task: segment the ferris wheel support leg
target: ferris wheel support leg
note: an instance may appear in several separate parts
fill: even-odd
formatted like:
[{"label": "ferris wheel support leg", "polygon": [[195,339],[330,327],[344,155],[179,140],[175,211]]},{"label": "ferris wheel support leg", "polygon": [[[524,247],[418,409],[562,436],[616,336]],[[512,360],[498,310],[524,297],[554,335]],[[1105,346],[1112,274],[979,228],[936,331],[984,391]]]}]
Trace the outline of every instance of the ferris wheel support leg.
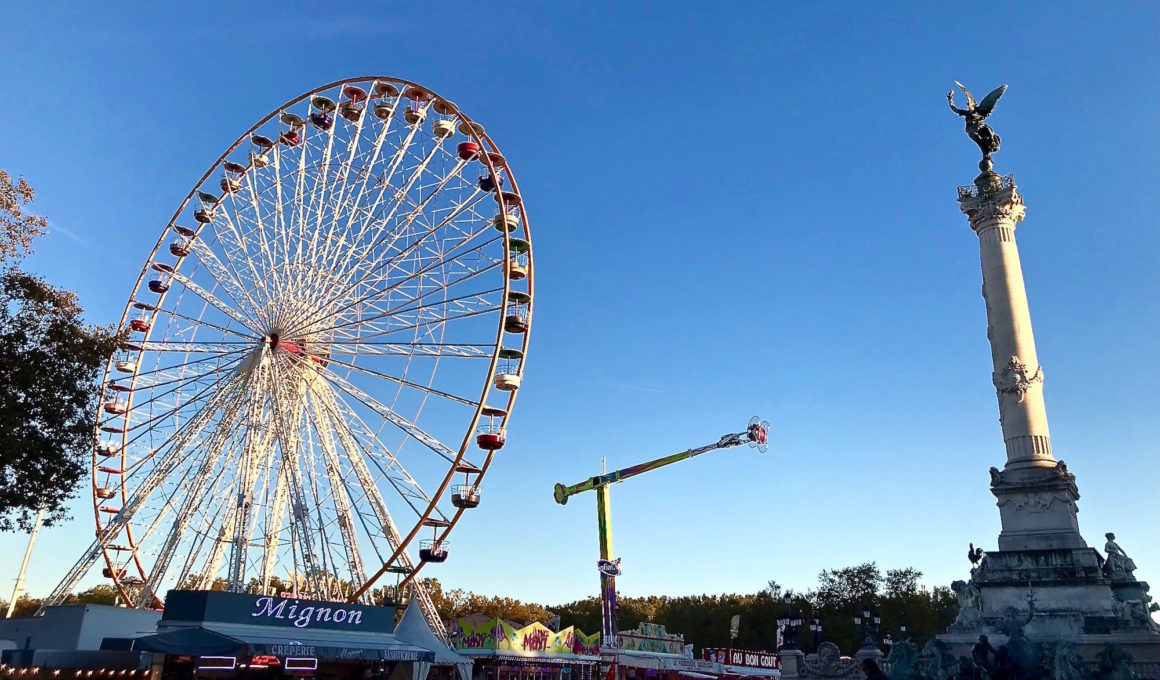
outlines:
[{"label": "ferris wheel support leg", "polygon": [[[360,484],[366,491],[373,511],[392,550],[398,550],[402,539],[363,455],[356,439],[350,428],[350,423],[362,423],[353,412],[349,422],[345,419],[331,388],[320,380],[314,393],[337,426],[336,433]],[[449,642],[445,626],[429,594],[420,582],[416,582],[413,590],[422,612],[433,632],[445,643]],[[399,563],[414,573],[414,563],[404,549],[399,555]],[[369,598],[369,583],[364,580],[362,598]]]},{"label": "ferris wheel support leg", "polygon": [[[334,505],[348,567],[353,582],[360,583],[367,579],[361,555],[358,549],[355,528],[351,519],[351,503],[343,477],[336,449],[330,420],[321,411],[318,404],[312,399],[310,404],[309,411],[314,421],[315,430],[319,433],[325,461],[325,469],[330,485],[334,491],[332,501]],[[306,377],[307,381],[318,381],[317,375]]]},{"label": "ferris wheel support leg", "polygon": [[[230,592],[242,592],[245,585],[245,567],[251,528],[250,519],[252,504],[252,479],[260,462],[265,462],[266,427],[262,422],[264,407],[263,400],[258,398],[259,391],[255,389],[247,405],[247,415],[246,419],[247,435],[244,443],[240,468],[241,480],[236,491],[236,502],[230,560],[230,571],[229,588]],[[254,383],[260,384],[266,372],[267,355],[263,352],[262,361],[256,366]]]},{"label": "ferris wheel support leg", "polygon": [[273,510],[268,517],[265,535],[264,557],[260,574],[262,594],[273,595],[269,590],[271,581],[273,577],[274,564],[278,548],[281,525],[287,494],[287,477],[280,463],[277,472],[277,478]]},{"label": "ferris wheel support leg", "polygon": [[[202,461],[195,476],[192,489],[187,495],[180,509],[175,515],[173,523],[164,543],[155,560],[153,569],[135,605],[140,609],[152,605],[157,595],[157,590],[170,566],[172,559],[193,514],[194,505],[202,501],[202,491],[211,471],[216,465],[227,443],[234,419],[226,416],[212,432],[213,439],[206,456]],[[176,448],[170,455],[178,458],[192,440],[188,440],[180,448]],[[229,409],[222,408],[224,413],[229,413]],[[209,574],[212,581],[213,574]]]}]

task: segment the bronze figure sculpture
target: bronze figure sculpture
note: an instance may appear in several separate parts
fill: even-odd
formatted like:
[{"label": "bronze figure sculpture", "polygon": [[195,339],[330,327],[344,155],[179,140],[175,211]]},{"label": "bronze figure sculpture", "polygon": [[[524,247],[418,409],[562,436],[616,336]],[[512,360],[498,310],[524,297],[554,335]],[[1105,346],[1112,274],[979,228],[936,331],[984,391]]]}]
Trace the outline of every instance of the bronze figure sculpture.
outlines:
[{"label": "bronze figure sculpture", "polygon": [[962,83],[955,81],[955,85],[964,93],[967,101],[967,109],[959,109],[954,104],[954,90],[948,91],[947,96],[948,103],[952,111],[964,118],[966,133],[979,147],[983,154],[983,160],[989,163],[991,155],[1000,149],[1000,138],[989,125],[984,124],[985,119],[993,112],[995,106],[1006,90],[1007,86],[1003,85],[995,89],[977,103],[970,92]]}]

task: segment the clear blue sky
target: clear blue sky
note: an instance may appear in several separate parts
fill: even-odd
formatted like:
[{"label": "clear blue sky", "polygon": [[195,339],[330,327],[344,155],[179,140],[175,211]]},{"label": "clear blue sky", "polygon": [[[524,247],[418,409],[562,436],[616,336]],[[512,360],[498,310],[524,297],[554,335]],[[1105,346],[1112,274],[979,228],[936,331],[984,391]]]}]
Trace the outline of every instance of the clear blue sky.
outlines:
[{"label": "clear blue sky", "polygon": [[[455,530],[451,560],[426,572],[452,586],[555,603],[597,591],[595,501],[581,496],[562,508],[551,501],[551,485],[595,474],[605,454],[611,468],[714,440],[758,412],[773,423],[773,447],[765,456],[743,449],[703,457],[613,488],[615,547],[625,564],[620,589],[629,595],[756,591],[771,578],[798,590],[812,585],[819,570],[866,561],[921,568],[929,585],[967,576],[966,543],[994,548],[999,526],[986,468],[1004,463],[980,290],[978,245],[955,201],[955,187],[974,178],[977,152],[943,98],[955,78],[982,94],[1003,82],[1011,85],[991,121],[1004,140],[996,170],[1015,173],[1029,210],[1018,230],[1056,452],[1079,478],[1081,528],[1094,546],[1112,529],[1147,579],[1160,586],[1160,456],[1158,199],[1160,6],[1149,3],[969,3],[839,3],[389,4],[173,3],[20,3],[7,6],[0,34],[1,166],[32,181],[54,228],[27,266],[78,292],[92,322],[115,321],[159,231],[202,171],[250,124],[303,90],[351,75],[396,75],[428,85],[486,124],[516,170],[534,228],[538,285],[531,353],[508,444],[487,480],[483,505]],[[49,590],[93,536],[88,509],[70,526],[44,531],[28,583],[34,594]],[[19,562],[22,537],[0,537],[0,584],[6,597]]]}]

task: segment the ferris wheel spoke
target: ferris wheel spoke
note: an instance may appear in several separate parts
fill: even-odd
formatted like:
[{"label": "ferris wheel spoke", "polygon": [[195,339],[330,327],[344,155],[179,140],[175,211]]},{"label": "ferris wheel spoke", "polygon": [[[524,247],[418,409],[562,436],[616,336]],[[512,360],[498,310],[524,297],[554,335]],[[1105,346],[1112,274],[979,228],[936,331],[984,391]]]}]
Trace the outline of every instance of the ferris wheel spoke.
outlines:
[{"label": "ferris wheel spoke", "polygon": [[377,378],[451,401],[473,407],[477,407],[479,402],[471,399],[446,392],[377,371],[358,366],[352,363],[342,362],[332,357],[330,362],[350,369],[361,374]]},{"label": "ferris wheel spoke", "polygon": [[[140,372],[136,376],[138,380],[134,385],[137,392],[149,391],[149,396],[134,403],[133,407],[147,406],[156,402],[163,403],[164,398],[173,394],[179,394],[184,387],[198,384],[210,377],[214,381],[201,391],[199,395],[204,395],[221,380],[229,378],[232,370],[236,370],[245,357],[238,356],[226,362],[214,364],[205,371],[200,373],[186,372],[188,368],[198,364],[203,364],[202,360],[192,361],[178,366]],[[170,387],[166,391],[154,394],[158,387]],[[143,376],[154,378],[148,381],[138,381]],[[219,355],[208,359],[221,359]]]},{"label": "ferris wheel spoke", "polygon": [[[272,420],[282,457],[282,464],[288,475],[291,506],[289,515],[291,534],[301,556],[303,569],[315,592],[323,591],[319,582],[320,571],[314,544],[309,509],[303,494],[304,487],[300,466],[302,454],[300,437],[302,416],[301,411],[302,405],[296,389],[294,394],[285,394],[287,387],[282,379],[275,384],[273,406],[274,416]],[[276,362],[273,370],[281,376],[285,374]]]},{"label": "ferris wheel spoke", "polygon": [[[354,165],[364,121],[369,117],[364,115],[358,118],[354,132],[349,138],[346,161],[341,163],[338,173],[339,177],[335,183],[338,189],[331,212],[331,218],[324,237],[319,241],[318,237],[322,232],[321,228],[317,229],[316,237],[312,242],[313,257],[311,261],[320,266],[326,266],[327,260],[326,254],[334,240],[345,241],[345,238],[335,239],[335,229],[353,192],[348,193],[350,171]],[[386,129],[382,130],[370,152],[372,157],[368,166],[372,165],[386,136]],[[351,225],[348,219],[347,229]]]},{"label": "ferris wheel spoke", "polygon": [[[143,387],[152,389],[175,382],[192,378],[186,371],[195,366],[199,368],[208,368],[205,373],[195,374],[193,378],[210,375],[229,368],[234,364],[242,360],[245,353],[253,351],[253,343],[246,343],[250,346],[218,353],[172,365],[161,366],[147,370],[140,370],[133,375],[135,387]],[[224,364],[220,361],[234,355],[244,355],[234,357]]]},{"label": "ferris wheel spoke", "polygon": [[397,455],[378,438],[363,418],[332,385],[323,380],[316,380],[312,385],[312,394],[324,405],[325,413],[330,417],[334,428],[339,434],[345,450],[349,453],[355,452],[362,461],[364,456],[370,459],[383,477],[415,509],[411,499],[416,499],[424,504],[430,501],[429,496],[400,462]]},{"label": "ferris wheel spoke", "polygon": [[179,319],[191,323],[193,328],[197,329],[202,328],[209,329],[233,336],[256,342],[262,340],[263,336],[254,334],[252,329],[246,328],[251,333],[244,333],[240,331],[208,322],[203,319],[194,317],[180,313],[172,309],[166,309],[158,311],[168,315],[174,319]]},{"label": "ferris wheel spoke", "polygon": [[[254,185],[259,173],[249,172],[246,175],[246,186],[249,191],[249,200],[247,204],[250,213],[253,217],[253,227],[252,232],[256,234],[254,242],[263,261],[272,273],[277,273],[277,260],[273,248],[270,247],[266,221],[262,219],[261,198],[262,192]],[[238,238],[238,244],[245,253],[249,253],[248,241],[243,237],[241,232],[231,218],[229,222],[234,236]],[[240,221],[247,213],[243,210],[234,210]],[[237,207],[237,201],[230,202]]]},{"label": "ferris wheel spoke", "polygon": [[[234,308],[198,284],[179,272],[172,272],[171,277],[182,284],[189,290],[213,306],[228,317],[243,327],[256,330],[258,320],[247,318],[238,313]],[[238,301],[234,301],[236,306]]]},{"label": "ferris wheel spoke", "polygon": [[[215,511],[202,510],[198,526],[192,530],[194,536],[193,545],[190,549],[175,582],[179,588],[186,587],[193,579],[193,588],[209,590],[220,566],[220,555],[223,551],[222,530],[214,531],[214,527],[220,522],[229,520],[223,516],[227,503],[217,503]],[[227,467],[223,465],[218,468],[212,488],[208,493],[209,498],[228,498],[233,494],[236,477],[230,477],[224,488],[222,484],[227,480]],[[209,555],[201,564],[200,573],[195,573],[201,553],[209,543]],[[210,582],[202,588],[200,584],[205,580],[205,574],[209,575]]]},{"label": "ferris wheel spoke", "polygon": [[[320,331],[327,333],[354,326],[366,328],[373,328],[376,332],[365,334],[364,338],[379,338],[405,331],[429,327],[434,325],[496,312],[503,310],[503,305],[487,299],[483,294],[474,294],[463,299],[454,301],[455,314],[450,313],[450,306],[445,302],[434,302],[418,306],[399,312],[379,314],[372,317],[350,320]],[[377,320],[397,321],[401,313],[414,314],[416,318],[411,322],[403,321],[397,325],[389,325],[381,330],[373,324]],[[448,314],[442,316],[432,314],[424,318],[423,313],[441,306],[447,308]]]},{"label": "ferris wheel spoke", "polygon": [[[143,428],[155,426],[160,423],[207,398],[218,382],[228,378],[227,367],[215,370],[222,372],[214,381],[205,386],[197,393],[190,397],[182,399],[182,390],[201,383],[200,379],[182,381],[167,391],[160,394],[149,393],[148,398],[132,405],[131,409],[125,413],[124,426],[121,430],[126,436]],[[213,373],[199,374],[199,378],[212,377]],[[136,436],[128,438],[128,443],[136,442]],[[146,414],[142,419],[138,420],[138,414]],[[171,396],[175,397],[170,401],[166,398]],[[113,422],[114,418],[108,418],[108,422]]]},{"label": "ferris wheel spoke", "polygon": [[[381,245],[386,236],[382,233],[390,222],[398,208],[400,198],[405,195],[407,190],[418,178],[426,164],[424,162],[404,183],[403,187],[394,193],[395,203],[386,216],[376,220],[380,226],[372,238],[372,243],[361,252],[357,250],[351,260],[357,264],[350,269],[352,273],[357,270],[357,265],[370,252]],[[383,184],[375,203],[368,212],[368,217],[373,215],[386,190],[389,186],[390,179],[403,159],[418,128],[416,126],[412,130],[392,161],[392,165],[384,180]],[[389,233],[395,234],[395,238],[390,241],[392,245],[397,238],[400,232],[397,224]],[[352,284],[348,277],[342,284],[348,286],[358,285],[361,281]],[[392,246],[388,243],[387,250]],[[404,224],[409,225],[410,221]]]},{"label": "ferris wheel spoke", "polygon": [[[307,216],[312,208],[315,215],[315,222],[311,232],[316,235],[321,229],[324,206],[323,205],[329,186],[327,179],[330,169],[330,163],[333,156],[334,143],[339,125],[336,120],[329,130],[322,162],[318,170],[312,187]],[[306,235],[306,223],[303,221],[300,243],[301,244]]]},{"label": "ferris wheel spoke", "polygon": [[[172,444],[177,449],[184,442],[197,435],[208,423],[224,398],[233,399],[240,377],[235,373],[230,375],[223,381],[218,381],[206,387],[185,402],[184,407],[188,410],[200,403],[200,409],[192,415],[184,429],[176,430],[157,446],[151,447],[147,455],[125,467],[123,472],[127,475],[131,475],[144,463],[156,460],[166,447]],[[144,430],[136,437],[128,439],[126,446],[137,443],[138,438],[149,436],[152,431]]]},{"label": "ferris wheel spoke", "polygon": [[430,435],[413,423],[384,405],[356,386],[337,374],[331,373],[325,376],[329,383],[384,418],[403,432],[428,448],[449,462],[454,463],[457,456],[456,452],[436,438]]},{"label": "ferris wheel spoke", "polygon": [[245,433],[242,443],[237,471],[240,476],[238,497],[234,505],[230,549],[230,581],[232,589],[237,590],[244,579],[250,531],[250,516],[253,508],[252,497],[253,480],[258,468],[266,459],[269,449],[269,441],[263,419],[266,398],[265,391],[267,380],[267,360],[255,363],[252,374],[254,389],[250,391],[245,410]]},{"label": "ferris wheel spoke", "polygon": [[376,342],[364,342],[356,339],[351,341],[332,341],[326,345],[332,357],[337,354],[343,355],[402,356],[490,359],[495,347],[494,343],[446,343],[432,342],[428,343]]},{"label": "ferris wheel spoke", "polygon": [[[357,306],[372,305],[384,297],[389,297],[393,291],[401,291],[403,286],[413,282],[417,279],[421,281],[423,276],[445,262],[450,261],[446,258],[428,263],[423,269],[397,282],[391,284],[364,297],[357,298],[352,302],[331,312],[328,317],[340,322],[349,310]],[[472,254],[481,257],[482,249],[497,239],[480,244],[464,252],[450,254],[452,260]],[[462,283],[485,271],[489,271],[500,263],[494,259],[491,264],[482,270],[471,271],[453,283]],[[322,315],[298,322],[293,326],[299,333],[322,320]],[[315,332],[327,332],[364,322],[365,318],[357,318],[352,321],[337,324],[328,328],[319,329]],[[382,312],[373,318],[384,318],[398,312],[399,306],[393,310]],[[440,288],[432,288],[423,298],[440,292]],[[413,298],[406,303],[414,302]],[[441,288],[446,289],[449,285]]]},{"label": "ferris wheel spoke", "polygon": [[162,341],[147,340],[140,344],[145,352],[170,352],[184,354],[198,353],[205,354],[226,355],[252,348],[253,341],[213,341],[189,342],[168,340]]},{"label": "ferris wheel spoke", "polygon": [[320,467],[316,453],[321,444],[314,436],[319,432],[310,429],[308,425],[304,424],[306,434],[304,451],[308,460],[308,468],[312,473],[308,476],[311,499],[320,558],[320,580],[325,588],[321,596],[325,599],[341,599],[342,595],[340,584],[340,562],[335,553],[331,530],[334,524],[326,514],[327,500],[332,499],[336,491],[332,488],[320,489],[321,481],[328,478],[328,473],[319,474],[318,469]]},{"label": "ferris wheel spoke", "polygon": [[352,521],[352,504],[334,439],[337,434],[332,430],[330,421],[320,410],[318,404],[312,399],[308,407],[313,427],[319,436],[319,441],[325,458],[324,467],[329,485],[332,491],[332,502],[339,527],[348,570],[353,581],[360,582],[365,579],[366,575],[358,545],[355,528]]},{"label": "ferris wheel spoke", "polygon": [[[331,243],[345,244],[349,242],[353,245],[353,227],[356,222],[355,217],[359,213],[358,207],[362,205],[372,174],[368,169],[374,167],[381,153],[382,146],[390,130],[389,119],[387,124],[383,125],[373,147],[370,161],[365,166],[369,171],[360,172],[362,181],[357,198],[350,204],[344,229],[338,240],[332,237],[327,240]],[[372,219],[386,187],[389,183],[389,173],[373,205],[359,216],[365,219]],[[333,260],[328,260],[330,266],[338,266],[341,249],[334,247],[335,255]],[[341,215],[340,211],[335,213],[335,224]]]},{"label": "ferris wheel spoke", "polygon": [[[135,423],[127,419],[124,424],[119,430],[125,439],[125,445],[135,444],[139,438],[151,435],[157,426],[173,417],[184,409],[188,409],[208,399],[212,396],[211,392],[219,382],[215,381],[201,389],[198,393],[179,403],[175,402],[171,405],[161,401],[155,402],[164,410],[156,413],[149,413],[145,419]],[[145,459],[124,465],[125,471],[133,470],[142,463]],[[150,400],[133,410],[142,410],[154,403]]]},{"label": "ferris wheel spoke", "polygon": [[[191,484],[182,501],[180,509],[175,515],[169,532],[154,562],[154,567],[148,576],[138,606],[146,606],[153,601],[157,594],[156,589],[164,583],[164,576],[194,514],[194,510],[205,501],[202,495],[202,490],[209,479],[232,433],[232,426],[236,417],[236,413],[228,413],[218,424],[213,437],[213,443],[206,449],[196,473],[190,480],[183,475],[183,480]],[[142,542],[148,535],[141,537]],[[228,466],[222,465],[222,471]],[[184,485],[178,485],[179,490]]]},{"label": "ferris wheel spoke", "polygon": [[[454,218],[449,219],[423,232],[422,235],[382,261],[377,261],[367,267],[366,273],[352,285],[363,285],[369,280],[384,280],[408,258],[428,244],[428,239],[435,238]],[[498,235],[466,251],[457,250],[468,245],[477,237],[487,232],[487,226],[482,225],[470,232],[460,232],[463,238],[449,248],[445,248],[437,255],[438,259],[428,265],[430,266],[456,259],[469,253],[479,253],[484,248],[502,239],[502,235]],[[417,261],[422,263],[422,256],[418,255]]]},{"label": "ferris wheel spoke", "polygon": [[[246,176],[246,187],[251,198],[243,204],[236,191],[230,194],[230,203],[231,211],[224,212],[221,218],[215,221],[215,234],[230,267],[236,272],[239,264],[249,270],[251,279],[256,290],[260,290],[264,277],[260,275],[256,265],[261,262],[269,276],[278,277],[277,261],[272,249],[263,245],[265,238],[265,228],[261,215],[258,194],[254,186],[253,172],[248,172]],[[241,227],[250,226],[249,231],[259,236],[252,248],[250,239],[245,236]],[[252,214],[252,225],[246,225],[247,214]],[[216,229],[221,225],[224,229]]]},{"label": "ferris wheel spoke", "polygon": [[270,584],[274,576],[273,572],[280,542],[280,535],[287,496],[287,476],[284,472],[283,463],[279,458],[276,468],[272,470],[275,481],[274,499],[269,511],[265,517],[265,528],[263,538],[263,548],[262,563],[259,576],[263,594],[269,594]]},{"label": "ferris wheel spoke", "polygon": [[[385,235],[377,236],[359,255],[355,262],[359,263],[373,252],[389,253],[395,246],[399,238],[407,234],[427,202],[438,194],[432,193],[427,199],[419,202],[414,209],[405,216],[401,223],[395,223],[389,234],[393,237],[384,245]],[[486,194],[476,189],[463,203],[455,205],[448,216],[423,231],[422,237],[406,248],[401,249],[396,257],[404,255],[420,241],[434,234],[440,233],[444,228],[453,224],[465,211],[470,213],[476,203]],[[383,218],[382,223],[384,227],[394,215],[406,192],[400,189],[401,194],[397,194],[399,200],[387,216]],[[381,265],[368,267],[366,276],[375,274]],[[444,183],[454,175],[444,177]],[[386,264],[390,264],[392,260],[387,260]],[[358,271],[356,266],[352,271]]]},{"label": "ferris wheel spoke", "polygon": [[[134,386],[135,390],[149,395],[145,398],[131,405],[133,410],[156,403],[165,405],[164,398],[174,395],[174,404],[180,404],[187,408],[206,396],[205,380],[212,379],[207,388],[212,388],[231,375],[228,371],[242,361],[242,356],[225,365],[216,365],[209,370],[201,373],[184,372],[170,378],[168,373],[162,373],[157,376],[168,378],[164,380],[137,381]],[[191,397],[185,397],[183,390],[201,385],[201,392]],[[169,387],[166,391],[160,394],[154,394],[159,387]]]},{"label": "ferris wheel spoke", "polygon": [[[402,205],[402,199],[411,189],[427,169],[430,162],[441,149],[441,144],[436,144],[413,170],[412,174],[400,188],[394,194],[396,199],[390,211],[381,221],[384,225],[390,222],[399,206]],[[437,194],[434,192],[425,200],[403,219],[402,225],[410,225],[421,211],[423,206]],[[449,179],[450,175],[440,183],[440,188]],[[332,265],[337,265],[337,262],[330,262],[328,257],[325,261]],[[398,230],[399,224],[394,229]],[[354,219],[352,214],[350,219]]]},{"label": "ferris wheel spoke", "polygon": [[[100,540],[102,547],[109,545],[118,534],[127,528],[129,520],[140,510],[147,500],[164,481],[170,475],[180,466],[186,458],[178,453],[207,427],[220,406],[224,405],[232,394],[231,390],[224,390],[213,397],[190,422],[186,429],[175,438],[173,449],[154,466],[134,490],[123,507],[111,517],[107,524],[101,528]],[[122,485],[135,475],[130,474],[121,474]],[[156,455],[149,457],[155,459]]]},{"label": "ferris wheel spoke", "polygon": [[323,405],[325,414],[331,421],[363,490],[364,496],[372,503],[375,516],[380,525],[381,534],[387,539],[392,551],[396,550],[402,541],[379,490],[377,479],[367,466],[366,460],[370,459],[381,475],[408,505],[418,518],[421,514],[420,507],[430,504],[430,497],[399,462],[397,457],[378,438],[370,429],[362,418],[332,389],[320,381],[314,387],[316,396]]},{"label": "ferris wheel spoke", "polygon": [[223,263],[209,246],[200,240],[194,239],[190,247],[196,255],[198,260],[217,283],[225,289],[231,298],[239,302],[244,302],[252,318],[263,321],[268,323],[269,319],[263,317],[268,305],[257,302],[250,293],[251,290],[257,293],[262,290],[262,283],[255,277],[244,280],[232,262]]},{"label": "ferris wheel spoke", "polygon": [[[489,271],[499,264],[494,264],[482,269],[465,275],[453,281],[435,281],[436,287],[432,287],[428,291],[406,299],[394,307],[382,309],[369,302],[364,304],[364,308],[375,313],[352,318],[347,321],[342,316],[335,320],[341,323],[331,328],[335,330],[353,326],[369,325],[378,320],[399,317],[441,308],[446,312],[472,310],[478,308],[469,302],[478,304],[492,302],[488,297],[503,293],[503,286],[485,290],[463,293],[453,297],[446,297],[449,290],[458,284],[463,283]],[[444,295],[442,299],[430,299],[440,294]],[[422,314],[416,314],[417,319]]]},{"label": "ferris wheel spoke", "polygon": [[[411,275],[376,290],[369,296],[358,298],[352,303],[335,311],[333,317],[337,318],[354,306],[372,306],[384,297],[390,297],[392,293],[403,292],[408,284],[417,284],[416,288],[423,289],[422,280],[439,266],[462,257],[466,258],[471,255],[483,260],[483,250],[501,237],[496,237],[466,251],[455,253],[449,253],[444,257],[428,263]],[[503,263],[499,260],[489,259],[490,264],[475,270],[466,267],[466,272],[457,279],[449,281],[436,280],[431,288],[425,293],[409,299],[408,304],[431,296],[443,293],[457,285],[489,272]],[[387,316],[395,311],[384,311]]]},{"label": "ferris wheel spoke", "polygon": [[[394,268],[390,268],[385,272],[380,272],[382,265],[368,267],[366,272],[357,281],[352,281],[349,277],[334,288],[341,290],[350,290],[366,284],[369,280],[385,281]],[[401,258],[405,257],[417,247],[419,242],[417,241],[400,252],[383,265],[392,264]],[[502,237],[498,236],[464,253],[448,253],[444,258],[450,257],[455,258],[480,249]],[[315,308],[322,310],[328,309],[335,303],[339,301],[341,296],[331,296]],[[455,246],[457,248],[467,244],[476,236],[487,231],[480,229]],[[317,317],[311,317],[306,323],[299,318],[289,323],[299,326],[308,325],[317,321]],[[354,303],[350,303],[338,310],[340,312],[351,307]],[[357,265],[350,270],[351,275],[358,271]],[[434,228],[424,236],[424,238],[435,232]],[[429,266],[434,267],[439,262],[432,262]],[[359,262],[364,258],[358,257],[355,262]],[[380,292],[386,294],[389,290]]]}]

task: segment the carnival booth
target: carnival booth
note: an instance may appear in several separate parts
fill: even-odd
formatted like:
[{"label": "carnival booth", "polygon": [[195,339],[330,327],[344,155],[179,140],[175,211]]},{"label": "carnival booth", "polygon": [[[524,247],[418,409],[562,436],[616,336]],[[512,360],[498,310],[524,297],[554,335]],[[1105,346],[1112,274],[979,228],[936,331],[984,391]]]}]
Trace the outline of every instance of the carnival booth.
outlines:
[{"label": "carnival booth", "polygon": [[132,649],[154,653],[153,680],[190,680],[207,677],[222,680],[241,678],[252,680],[291,677],[306,680],[424,680],[436,652],[398,640],[394,634],[396,608],[237,593],[174,590],[168,593],[156,634],[134,639]]},{"label": "carnival booth", "polygon": [[663,625],[642,622],[636,630],[618,633],[615,647],[604,647],[602,656],[606,667],[610,669],[607,677],[619,680],[715,680],[724,672],[720,663],[692,658],[691,645],[685,645],[682,634],[668,634]]},{"label": "carnival booth", "polygon": [[586,635],[571,626],[556,632],[537,622],[521,628],[499,618],[489,618],[476,614],[454,621],[449,629],[452,645],[456,651],[474,661],[473,680],[604,680],[597,677],[599,658],[599,634]]},{"label": "carnival booth", "polygon": [[431,629],[419,606],[412,600],[408,605],[395,631],[396,640],[435,652],[427,676],[428,680],[472,680],[472,660],[453,651],[440,641]]}]

